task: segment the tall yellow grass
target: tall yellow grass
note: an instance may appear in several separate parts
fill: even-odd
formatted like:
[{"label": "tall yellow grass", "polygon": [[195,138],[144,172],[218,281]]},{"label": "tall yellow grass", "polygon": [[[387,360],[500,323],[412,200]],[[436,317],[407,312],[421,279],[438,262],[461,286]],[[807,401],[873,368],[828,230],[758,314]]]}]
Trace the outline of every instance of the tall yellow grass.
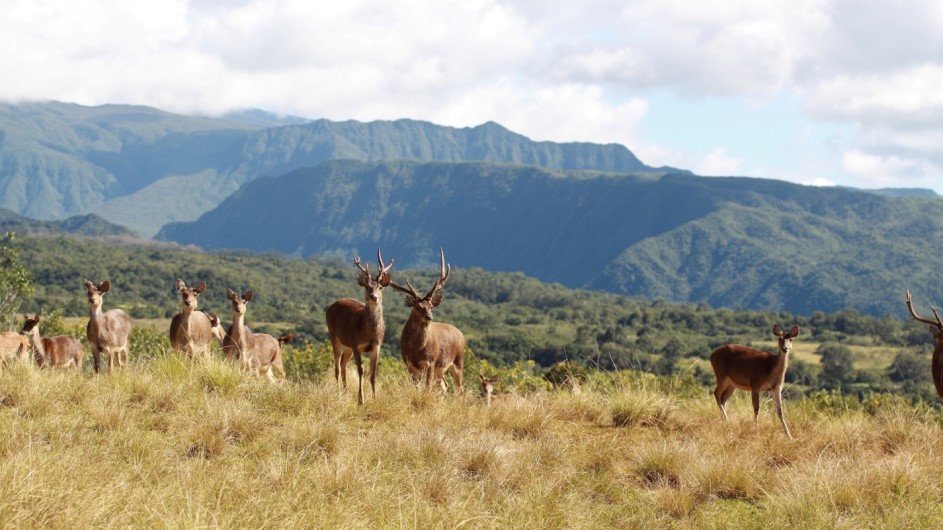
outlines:
[{"label": "tall yellow grass", "polygon": [[193,367],[167,355],[118,373],[98,376],[15,367],[0,374],[0,527],[86,528],[95,527],[218,528],[939,528],[943,521],[943,441],[939,413],[891,400],[871,412],[824,407],[810,399],[785,403],[794,441],[784,437],[769,403],[764,403],[757,429],[748,400],[739,395],[728,406],[732,421],[724,425],[707,389],[700,395],[677,394],[636,378],[605,385],[585,384],[580,395],[547,391],[487,407],[475,396],[445,396],[412,388],[399,365],[386,359],[377,398],[358,408],[354,394],[340,395],[334,381],[271,383],[243,375],[223,361]]}]

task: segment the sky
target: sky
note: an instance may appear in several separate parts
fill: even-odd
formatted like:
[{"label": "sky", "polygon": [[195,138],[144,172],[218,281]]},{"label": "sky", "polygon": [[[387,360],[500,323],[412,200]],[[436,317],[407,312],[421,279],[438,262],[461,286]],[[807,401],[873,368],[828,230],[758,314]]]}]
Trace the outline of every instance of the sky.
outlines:
[{"label": "sky", "polygon": [[936,0],[564,0],[331,0],[178,0],[131,2],[124,0],[6,0],[0,23],[0,101],[58,100],[86,105],[140,104],[180,113],[210,115],[251,108],[300,117],[366,121],[408,118],[465,128],[493,121],[534,140],[623,144],[648,165],[681,167],[702,175],[754,176],[822,186],[932,188],[943,195],[943,3]]}]

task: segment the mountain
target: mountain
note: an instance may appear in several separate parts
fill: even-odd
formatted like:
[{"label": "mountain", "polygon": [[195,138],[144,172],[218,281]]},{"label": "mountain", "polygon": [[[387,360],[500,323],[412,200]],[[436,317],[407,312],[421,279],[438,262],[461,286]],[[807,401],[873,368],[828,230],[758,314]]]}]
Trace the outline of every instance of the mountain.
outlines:
[{"label": "mountain", "polygon": [[536,142],[490,122],[476,127],[456,128],[411,120],[368,122],[315,120],[310,122],[294,117],[281,117],[260,111],[244,111],[219,119],[176,115],[148,107],[113,105],[90,107],[57,102],[0,104],[0,206],[33,218],[52,220],[80,213],[94,213],[149,237],[167,222],[193,220],[214,207],[243,184],[259,177],[277,175],[332,159],[458,161],[473,160],[536,165],[554,170],[591,170],[661,174],[673,169],[647,167],[624,146],[609,144]]},{"label": "mountain", "polygon": [[904,289],[920,290],[929,299],[943,299],[933,266],[943,246],[943,200],[888,197],[850,189],[808,187],[765,179],[702,177],[682,174],[642,175],[552,171],[531,166],[485,163],[360,162],[336,161],[250,182],[195,222],[169,224],[157,238],[209,248],[235,248],[280,252],[301,257],[324,254],[355,256],[377,247],[403,267],[435,267],[438,247],[443,245],[448,260],[459,267],[477,267],[497,271],[519,271],[543,281],[678,302],[706,302],[713,306],[759,309],[776,308],[800,314],[855,308],[874,315],[900,314]]},{"label": "mountain", "polygon": [[14,232],[21,236],[50,235],[62,235],[66,234],[88,236],[137,236],[134,232],[126,228],[112,223],[94,214],[81,215],[73,216],[61,221],[41,221],[30,219],[5,209],[0,209],[0,233]]}]

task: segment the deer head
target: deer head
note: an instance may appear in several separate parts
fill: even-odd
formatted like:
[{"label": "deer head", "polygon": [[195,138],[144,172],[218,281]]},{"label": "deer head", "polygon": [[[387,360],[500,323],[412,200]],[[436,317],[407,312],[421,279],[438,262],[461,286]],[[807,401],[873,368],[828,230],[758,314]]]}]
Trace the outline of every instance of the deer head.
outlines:
[{"label": "deer head", "polygon": [[206,288],[206,284],[203,280],[194,288],[187,287],[183,280],[177,279],[175,285],[177,290],[181,295],[181,303],[184,311],[191,311],[196,309],[198,305],[198,296],[204,292]]},{"label": "deer head", "polygon": [[246,304],[251,301],[253,297],[253,292],[249,290],[243,293],[241,296],[230,289],[227,289],[227,298],[231,301],[232,305],[233,313],[237,315],[244,315],[246,311]]},{"label": "deer head", "polygon": [[23,315],[24,319],[24,325],[20,332],[21,335],[29,335],[34,329],[38,327],[43,318],[41,314],[42,313],[38,313],[32,318],[25,314]]},{"label": "deer head", "polygon": [[384,266],[383,260],[379,247],[377,254],[378,262],[378,271],[375,278],[371,276],[368,263],[366,266],[362,265],[359,257],[354,259],[354,265],[358,267],[361,271],[358,282],[365,290],[365,298],[368,303],[375,304],[380,304],[382,301],[382,289],[391,284],[391,277],[388,271],[392,266],[394,261],[391,259],[388,264]]},{"label": "deer head", "polygon": [[93,308],[101,307],[102,303],[102,298],[105,293],[109,291],[110,287],[110,282],[106,280],[106,281],[99,283],[97,286],[85,278],[84,283],[87,289],[88,301],[89,306]]},{"label": "deer head", "polygon": [[793,344],[793,339],[799,334],[800,330],[799,325],[794,325],[788,333],[784,332],[778,324],[773,326],[773,333],[778,339],[778,353],[787,354],[791,351]]},{"label": "deer head", "polygon": [[427,322],[433,319],[432,311],[442,302],[442,295],[436,293],[446,285],[451,269],[449,264],[447,267],[444,256],[444,252],[440,247],[440,276],[431,289],[422,297],[406,279],[406,288],[397,285],[391,282],[390,284],[393,288],[406,294],[405,301],[406,306],[413,310],[413,314]]}]

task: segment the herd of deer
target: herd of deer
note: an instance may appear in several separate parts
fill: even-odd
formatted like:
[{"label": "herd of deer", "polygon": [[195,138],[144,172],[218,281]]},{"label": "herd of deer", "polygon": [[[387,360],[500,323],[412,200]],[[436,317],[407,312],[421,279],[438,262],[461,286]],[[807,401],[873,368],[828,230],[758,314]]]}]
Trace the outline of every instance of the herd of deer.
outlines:
[{"label": "herd of deer", "polygon": [[[357,257],[353,263],[360,271],[357,282],[364,290],[364,302],[348,298],[337,300],[326,309],[325,318],[333,351],[335,380],[342,389],[347,389],[347,364],[353,356],[358,376],[358,405],[364,402],[362,353],[369,353],[371,393],[375,399],[378,361],[385,331],[382,304],[383,288],[391,287],[405,294],[405,303],[411,310],[401,333],[401,355],[414,384],[438,385],[445,391],[444,373],[450,371],[458,394],[463,392],[465,337],[454,325],[433,321],[433,311],[444,299],[438,292],[445,286],[451,271],[440,248],[440,276],[424,296],[406,280],[406,288],[393,283],[389,272],[394,260],[385,263],[378,248],[376,276]],[[278,337],[252,331],[245,324],[246,306],[254,298],[251,290],[239,294],[227,288],[227,297],[232,305],[233,323],[224,333],[217,314],[197,311],[198,298],[206,289],[205,281],[192,288],[178,279],[175,286],[181,297],[181,311],[172,318],[169,333],[172,347],[192,359],[209,357],[211,341],[219,343],[227,359],[239,362],[246,371],[259,375],[264,371],[271,381],[275,381],[274,371],[285,378],[280,345],[293,339],[291,334]],[[755,425],[758,419],[761,392],[770,392],[785,435],[792,437],[783,416],[782,391],[793,341],[800,331],[798,324],[786,332],[777,324],[771,329],[779,344],[775,353],[737,344],[726,344],[714,350],[709,357],[718,384],[713,393],[723,418],[727,420],[726,403],[737,389],[751,391]],[[42,314],[24,315],[25,322],[21,332],[0,332],[0,362],[28,360],[31,350],[38,366],[81,369],[84,352],[81,342],[72,336],[41,337],[39,330]],[[102,353],[107,354],[109,371],[127,364],[132,323],[127,313],[120,309],[102,310],[103,295],[111,289],[108,280],[96,285],[85,279],[89,310],[87,338],[93,355],[96,374],[101,371]],[[936,308],[932,308],[934,320],[920,317],[914,309],[911,294],[907,291],[906,304],[913,319],[928,325],[935,344],[931,366],[932,378],[939,396],[943,399],[943,320]],[[513,395],[493,395],[497,377],[480,374],[482,394],[487,403]],[[578,382],[570,380],[571,391],[578,392]]]}]

